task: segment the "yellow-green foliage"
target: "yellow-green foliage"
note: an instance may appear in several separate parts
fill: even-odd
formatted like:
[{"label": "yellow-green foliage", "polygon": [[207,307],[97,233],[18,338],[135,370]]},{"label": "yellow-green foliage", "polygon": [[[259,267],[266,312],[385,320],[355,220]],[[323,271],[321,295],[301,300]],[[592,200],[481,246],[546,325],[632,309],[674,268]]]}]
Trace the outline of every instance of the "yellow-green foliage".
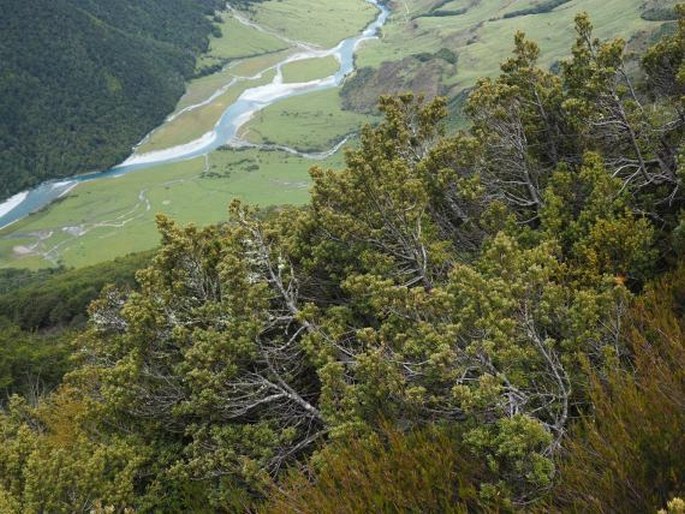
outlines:
[{"label": "yellow-green foliage", "polygon": [[0,449],[0,507],[8,514],[47,512],[62,513],[88,513],[98,499],[122,509],[134,501],[135,480],[139,468],[146,459],[145,450],[131,443],[132,439],[124,435],[106,436],[101,429],[95,430],[103,414],[89,402],[80,400],[77,392],[66,388],[36,408],[31,408],[20,398],[14,397],[7,412],[0,415],[0,432],[4,443]]},{"label": "yellow-green foliage", "polygon": [[658,511],[658,514],[685,514],[685,501],[678,497],[675,497],[667,503],[666,509],[662,509]]}]

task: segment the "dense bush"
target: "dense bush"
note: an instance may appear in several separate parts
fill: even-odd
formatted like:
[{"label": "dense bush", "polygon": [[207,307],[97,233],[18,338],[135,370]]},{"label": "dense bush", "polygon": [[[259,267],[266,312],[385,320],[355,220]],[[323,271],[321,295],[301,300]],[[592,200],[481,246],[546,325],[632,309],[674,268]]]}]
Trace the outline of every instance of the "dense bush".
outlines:
[{"label": "dense bush", "polygon": [[34,272],[15,270],[4,270],[0,276],[0,318],[6,318],[26,331],[51,330],[67,327],[77,327],[85,325],[87,307],[99,294],[105,284],[115,284],[120,287],[133,286],[135,272],[149,261],[152,255],[148,252],[121,257],[113,261],[75,270],[42,270]]},{"label": "dense bush", "polygon": [[528,8],[513,11],[503,14],[504,19],[530,15],[547,13],[564,4],[571,0],[541,0],[538,4]]},{"label": "dense bush", "polygon": [[647,9],[642,12],[641,17],[648,21],[669,21],[677,19],[677,16],[673,8],[654,8],[652,9]]},{"label": "dense bush", "polygon": [[74,334],[70,332],[58,334],[49,334],[41,335],[20,330],[18,327],[0,318],[0,406],[4,405],[11,395],[18,394],[23,396],[35,404],[43,396],[47,395],[59,384],[63,376],[70,367],[69,358],[74,346],[70,344]]}]

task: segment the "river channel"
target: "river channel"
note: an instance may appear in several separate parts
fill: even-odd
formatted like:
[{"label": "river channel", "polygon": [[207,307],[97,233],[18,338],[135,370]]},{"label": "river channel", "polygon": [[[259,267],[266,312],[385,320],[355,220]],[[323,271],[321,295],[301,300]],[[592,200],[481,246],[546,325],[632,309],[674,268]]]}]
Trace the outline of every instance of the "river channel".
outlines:
[{"label": "river channel", "polygon": [[[359,35],[345,39],[333,48],[325,50],[305,48],[277,64],[275,77],[270,84],[247,89],[226,109],[213,129],[198,139],[182,145],[163,150],[133,155],[121,164],[106,170],[84,174],[65,179],[48,181],[30,190],[16,194],[0,205],[0,228],[5,227],[43,208],[66,194],[79,184],[123,175],[135,171],[155,166],[194,158],[205,155],[224,145],[241,146],[245,143],[237,137],[241,127],[247,123],[257,112],[279,101],[290,97],[324,90],[340,86],[347,75],[354,71],[354,53],[360,42],[377,37],[378,30],[386,23],[390,11],[376,0],[365,0],[377,7],[379,12],[375,20]],[[302,83],[283,83],[282,67],[289,62],[314,58],[324,58],[333,55],[340,64],[336,73],[325,78]]]}]

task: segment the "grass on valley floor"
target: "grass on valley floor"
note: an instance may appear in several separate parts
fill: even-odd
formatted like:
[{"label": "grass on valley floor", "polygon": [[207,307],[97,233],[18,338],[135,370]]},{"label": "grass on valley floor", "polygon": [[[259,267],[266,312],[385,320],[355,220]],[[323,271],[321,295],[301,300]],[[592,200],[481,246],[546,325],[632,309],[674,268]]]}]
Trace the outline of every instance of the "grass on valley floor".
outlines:
[{"label": "grass on valley floor", "polygon": [[332,48],[345,38],[359,34],[364,27],[373,21],[378,12],[373,5],[363,0],[319,0],[315,2],[308,0],[267,0],[256,5],[250,16],[259,25],[273,29],[283,36],[292,40],[301,41],[319,46],[323,48]]},{"label": "grass on valley floor", "polygon": [[313,93],[289,98],[275,104],[259,112],[243,129],[241,136],[254,143],[261,144],[276,143],[303,151],[324,151],[329,149],[350,133],[358,131],[364,123],[375,121],[373,117],[342,110],[338,89],[329,89]]},{"label": "grass on valley floor", "polygon": [[233,17],[229,11],[218,14],[223,21],[217,25],[221,31],[221,37],[211,37],[208,52],[202,55],[198,61],[198,69],[224,62],[263,54],[272,53],[289,48],[291,45],[274,36],[243,24]]},{"label": "grass on valley floor", "polygon": [[226,220],[228,203],[234,198],[261,205],[302,204],[308,202],[310,179],[307,171],[314,164],[337,168],[343,165],[341,152],[324,161],[314,161],[280,152],[220,150],[211,154],[206,162],[203,158],[136,171],[121,177],[104,179],[80,185],[64,198],[46,209],[0,231],[0,267],[22,267],[35,268],[61,264],[79,267],[111,259],[117,256],[154,247],[159,240],[154,221],[155,213],[164,213],[181,223],[210,224]]},{"label": "grass on valley floor", "polygon": [[284,82],[289,83],[309,82],[313,80],[327,77],[337,72],[340,68],[340,64],[335,57],[330,56],[323,58],[314,58],[296,61],[284,65],[282,69]]},{"label": "grass on valley floor", "polygon": [[[206,100],[236,77],[254,77],[261,73],[261,77],[254,80],[241,80],[211,102],[195,109],[184,112],[171,121],[166,123],[150,134],[137,150],[140,153],[163,149],[183,144],[198,138],[212,129],[228,106],[246,89],[268,83],[273,79],[274,71],[269,69],[295,49],[282,50],[286,44],[272,36],[240,23],[232,17],[230,12],[223,12],[222,38],[212,40],[209,52],[206,57],[219,61],[246,55],[251,55],[217,73],[196,79],[190,82],[184,95],[179,102],[176,112]],[[284,82],[306,82],[331,75],[338,70],[339,64],[333,56],[324,58],[303,60],[289,63],[283,67]],[[343,124],[347,130],[347,119]],[[363,22],[356,29],[363,27]],[[294,10],[299,7],[295,3]],[[280,144],[288,144],[284,141]]]}]

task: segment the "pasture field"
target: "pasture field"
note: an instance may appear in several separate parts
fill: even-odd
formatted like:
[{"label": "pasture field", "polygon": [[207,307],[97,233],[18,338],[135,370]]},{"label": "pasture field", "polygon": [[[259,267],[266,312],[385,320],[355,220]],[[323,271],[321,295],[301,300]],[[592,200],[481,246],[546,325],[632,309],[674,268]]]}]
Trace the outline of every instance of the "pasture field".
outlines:
[{"label": "pasture field", "polygon": [[335,57],[330,56],[323,58],[314,58],[296,61],[285,64],[282,69],[284,83],[308,82],[317,79],[323,78],[332,75],[338,71],[340,64]]},{"label": "pasture field", "polygon": [[448,48],[458,55],[457,73],[447,77],[444,84],[452,95],[460,90],[474,85],[479,77],[496,75],[499,71],[499,64],[510,55],[515,31],[522,30],[541,47],[540,63],[546,67],[569,55],[575,36],[573,20],[576,13],[586,11],[590,14],[598,37],[605,38],[620,36],[627,40],[633,35],[642,31],[652,31],[659,27],[660,22],[647,21],[639,17],[645,5],[644,0],[571,0],[548,12],[503,18],[508,14],[542,4],[542,0],[511,1],[489,0],[456,0],[439,5],[439,10],[433,10],[438,2],[426,0],[396,0],[393,4],[395,8],[389,22],[382,28],[383,36],[378,43],[362,45],[357,56],[357,66],[377,68],[386,61],[395,61],[424,52],[433,53],[442,48]]},{"label": "pasture field", "polygon": [[307,203],[309,196],[308,189],[310,185],[309,168],[316,164],[326,167],[340,168],[343,164],[341,151],[326,160],[316,161],[277,151],[245,150],[219,150],[203,158],[133,172],[121,177],[105,179],[79,185],[72,193],[46,209],[0,231],[0,267],[23,267],[36,268],[61,264],[79,267],[107,260],[117,256],[154,247],[159,241],[154,221],[156,213],[164,213],[181,223],[203,225],[219,222],[227,218],[227,206],[234,197],[260,206]]},{"label": "pasture field", "polygon": [[324,48],[332,48],[345,38],[358,34],[362,28],[372,22],[377,14],[377,9],[369,3],[363,0],[320,0],[316,1],[306,0],[267,0],[256,5],[250,12],[250,18],[259,25],[270,28],[283,37],[293,40],[315,45]]},{"label": "pasture field", "polygon": [[222,22],[218,26],[222,33],[222,37],[211,37],[209,50],[198,59],[197,67],[199,68],[238,59],[275,52],[286,49],[291,45],[275,36],[245,25],[236,19],[230,12],[221,13]]},{"label": "pasture field", "polygon": [[269,107],[258,113],[242,130],[241,137],[255,144],[280,144],[306,152],[316,152],[328,150],[350,133],[357,132],[364,123],[376,121],[374,117],[342,110],[338,89],[330,89],[309,94],[291,97]]}]

